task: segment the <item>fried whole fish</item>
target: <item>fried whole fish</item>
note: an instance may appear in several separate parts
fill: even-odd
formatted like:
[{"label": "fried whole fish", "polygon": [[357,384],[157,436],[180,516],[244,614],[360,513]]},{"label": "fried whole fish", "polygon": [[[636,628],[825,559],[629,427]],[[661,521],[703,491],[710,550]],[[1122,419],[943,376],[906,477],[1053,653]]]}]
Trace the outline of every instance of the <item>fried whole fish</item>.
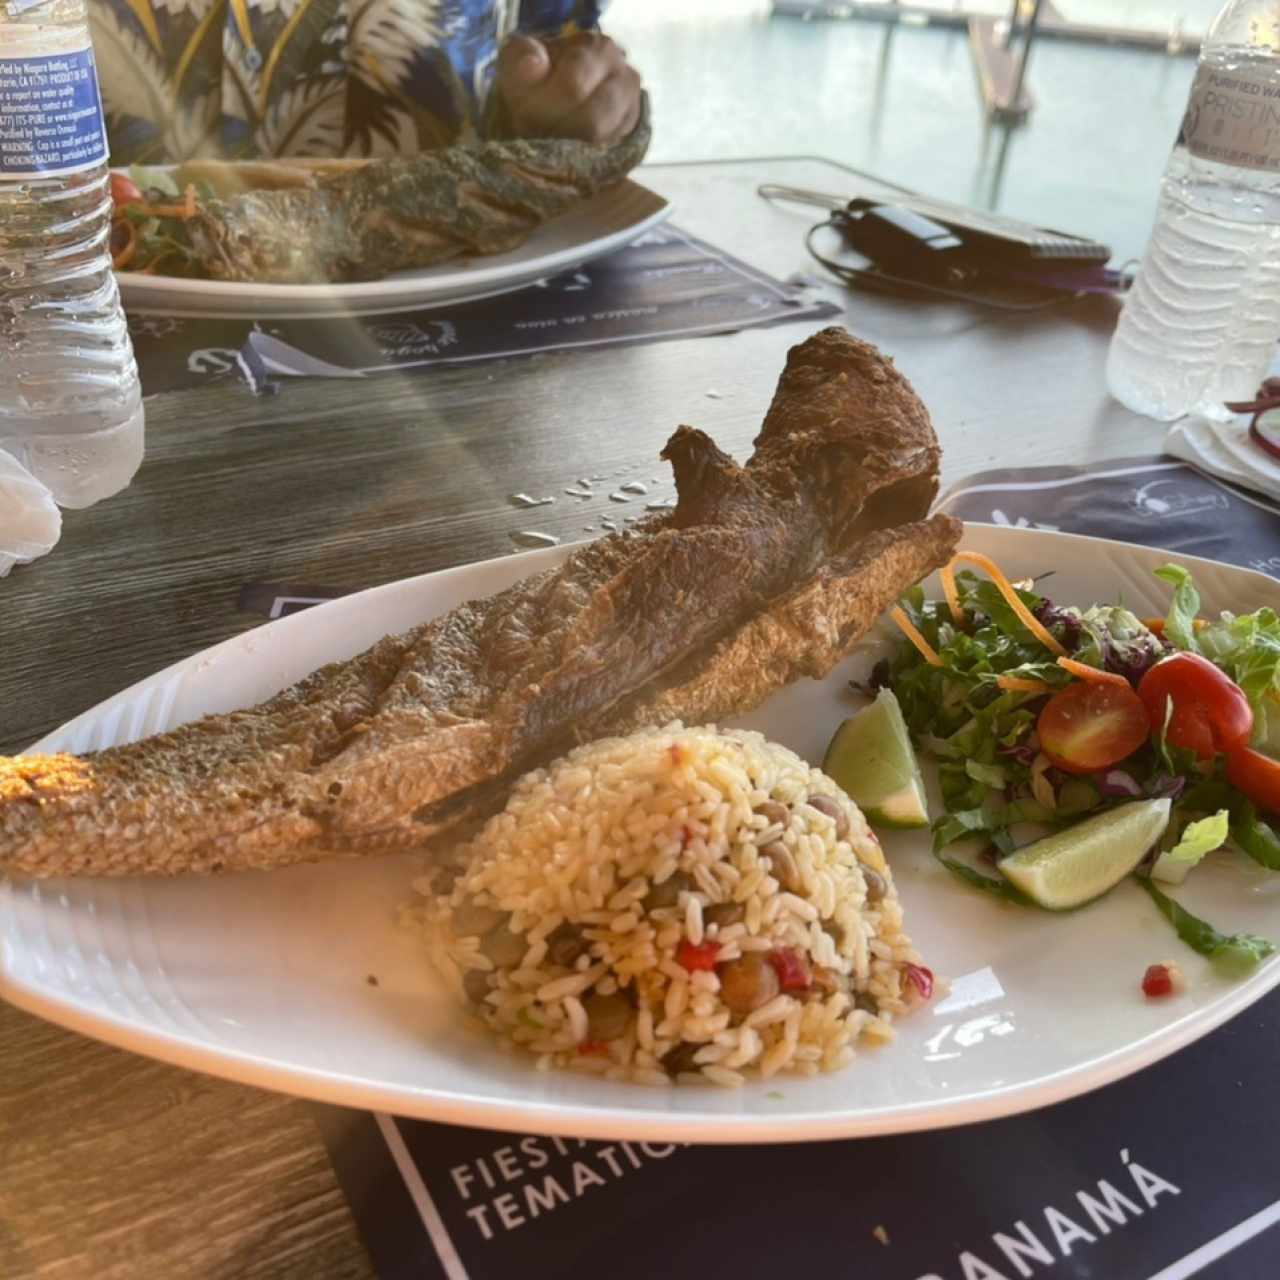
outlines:
[{"label": "fried whole fish", "polygon": [[699,431],[681,427],[663,452],[675,469],[677,508],[574,551],[563,564],[323,669],[256,708],[207,718],[155,737],[90,755],[0,759],[0,869],[35,875],[202,871],[276,866],[320,857],[408,848],[480,811],[504,780],[549,760],[578,738],[679,718],[706,719],[744,711],[800,675],[824,675],[900,592],[949,558],[961,530],[949,516],[922,521],[937,489],[939,450],[927,413],[903,378],[872,347],[830,328],[793,349],[750,462],[739,467]]},{"label": "fried whole fish", "polygon": [[[824,564],[787,595],[716,644],[699,649],[664,678],[590,720],[572,727],[546,755],[549,761],[584,741],[625,734],[679,720],[692,724],[718,722],[756,708],[781,689],[803,677],[823,679],[906,589],[953,556],[962,529],[958,521],[943,514],[932,519],[868,534],[849,555]],[[384,851],[419,847],[447,852],[504,805],[509,790],[524,770],[515,769],[417,813],[410,822],[375,835]],[[330,843],[328,852],[359,852]]]},{"label": "fried whole fish", "polygon": [[412,156],[382,159],[296,187],[247,191],[231,199],[207,201],[185,226],[201,266],[216,280],[268,283],[313,283],[373,280],[397,270],[429,266],[464,255],[497,253],[517,247],[536,227],[623,179],[643,158],[651,138],[647,106],[638,125],[626,139],[608,146],[567,139],[526,139],[453,146]]}]

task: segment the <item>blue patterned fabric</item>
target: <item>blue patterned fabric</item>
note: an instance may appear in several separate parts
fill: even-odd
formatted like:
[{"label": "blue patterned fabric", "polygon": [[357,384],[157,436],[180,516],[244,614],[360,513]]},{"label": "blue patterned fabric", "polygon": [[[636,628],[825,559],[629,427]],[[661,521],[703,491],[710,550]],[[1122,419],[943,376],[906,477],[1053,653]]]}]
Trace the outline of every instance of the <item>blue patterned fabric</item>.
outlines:
[{"label": "blue patterned fabric", "polygon": [[199,157],[374,155],[411,152],[477,136],[509,2],[519,4],[515,29],[542,36],[595,27],[602,5],[592,0],[304,0],[88,0],[113,164],[164,163]]}]

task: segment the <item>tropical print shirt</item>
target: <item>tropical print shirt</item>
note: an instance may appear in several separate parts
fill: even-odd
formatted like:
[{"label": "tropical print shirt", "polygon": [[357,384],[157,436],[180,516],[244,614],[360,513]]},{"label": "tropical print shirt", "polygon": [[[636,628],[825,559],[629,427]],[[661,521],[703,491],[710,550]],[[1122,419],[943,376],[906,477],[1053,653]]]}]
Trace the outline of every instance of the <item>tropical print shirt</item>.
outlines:
[{"label": "tropical print shirt", "polygon": [[377,155],[418,151],[482,134],[485,104],[500,39],[511,29],[544,36],[596,26],[602,0],[88,0],[113,164],[166,163],[196,157]]}]

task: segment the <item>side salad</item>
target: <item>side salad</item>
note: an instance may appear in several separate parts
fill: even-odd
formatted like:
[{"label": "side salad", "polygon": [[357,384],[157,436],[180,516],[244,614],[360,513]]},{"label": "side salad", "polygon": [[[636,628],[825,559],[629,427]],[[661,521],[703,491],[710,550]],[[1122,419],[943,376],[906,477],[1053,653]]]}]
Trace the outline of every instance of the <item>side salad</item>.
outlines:
[{"label": "side salad", "polygon": [[201,201],[209,199],[212,191],[202,184],[189,183],[181,190],[169,171],[136,166],[128,172],[112,171],[110,184],[113,207],[111,241],[112,262],[115,270],[181,276],[202,274],[185,225],[196,215]]},{"label": "side salad", "polygon": [[[1270,941],[1247,934],[1226,935],[1189,912],[1166,893],[1214,850],[1232,845],[1268,869],[1280,869],[1280,837],[1271,822],[1280,812],[1280,616],[1271,608],[1204,619],[1191,574],[1172,563],[1155,571],[1173,590],[1165,617],[1143,619],[1119,604],[1099,603],[1084,609],[1060,606],[1039,589],[1049,578],[1011,584],[987,557],[962,552],[942,574],[945,599],[929,600],[915,587],[892,613],[908,640],[875,667],[867,691],[892,690],[912,740],[937,761],[945,812],[932,823],[934,854],[967,884],[1017,901],[1051,907],[1074,907],[1133,872],[1184,943],[1224,964],[1248,968],[1274,951]],[[1070,858],[1072,847],[1089,865],[1084,899],[1052,887],[1036,893],[1045,864]],[[1135,851],[1131,858],[1097,852],[1127,840]],[[1098,880],[1099,856],[1110,860],[1114,876]],[[989,576],[955,568],[965,561]],[[1040,836],[1034,847],[1025,843],[1027,831]]]}]

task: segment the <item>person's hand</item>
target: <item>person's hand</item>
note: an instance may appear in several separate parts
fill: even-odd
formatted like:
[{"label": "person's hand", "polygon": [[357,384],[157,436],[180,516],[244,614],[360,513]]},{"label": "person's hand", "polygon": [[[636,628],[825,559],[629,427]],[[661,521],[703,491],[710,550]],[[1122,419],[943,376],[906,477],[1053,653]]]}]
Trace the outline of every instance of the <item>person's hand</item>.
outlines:
[{"label": "person's hand", "polygon": [[511,135],[518,137],[564,137],[609,144],[629,135],[641,117],[641,77],[627,62],[622,50],[609,38],[597,33],[576,33],[570,36],[546,41],[518,34],[505,42],[498,59],[496,87]]}]

